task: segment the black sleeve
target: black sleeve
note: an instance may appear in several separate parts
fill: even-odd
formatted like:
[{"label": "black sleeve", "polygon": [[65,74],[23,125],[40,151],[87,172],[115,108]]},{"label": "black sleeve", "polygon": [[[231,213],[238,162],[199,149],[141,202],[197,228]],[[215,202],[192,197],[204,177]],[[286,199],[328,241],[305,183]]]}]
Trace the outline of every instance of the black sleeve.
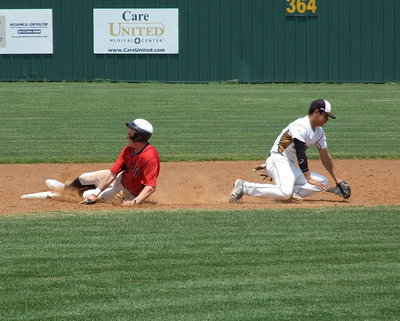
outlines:
[{"label": "black sleeve", "polygon": [[308,167],[307,157],[305,151],[305,143],[295,138],[294,137],[293,143],[294,141],[294,146],[295,148],[299,166],[301,170],[303,173],[308,171],[309,170]]}]

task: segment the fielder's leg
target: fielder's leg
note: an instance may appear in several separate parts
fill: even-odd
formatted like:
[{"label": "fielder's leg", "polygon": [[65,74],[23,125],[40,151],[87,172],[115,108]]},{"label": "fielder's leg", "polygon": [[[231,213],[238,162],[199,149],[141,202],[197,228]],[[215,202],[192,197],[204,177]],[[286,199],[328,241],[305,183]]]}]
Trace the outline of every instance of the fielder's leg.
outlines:
[{"label": "fielder's leg", "polygon": [[267,160],[266,167],[266,172],[273,180],[276,184],[266,184],[247,182],[245,181],[243,184],[243,194],[253,196],[265,198],[270,199],[280,199],[284,200],[288,199],[292,196],[295,180],[295,176],[293,172],[294,166],[285,158],[278,155],[274,156],[270,156]]},{"label": "fielder's leg", "polygon": [[[319,192],[323,191],[323,190],[316,186],[308,183],[300,169],[296,174],[295,186],[294,187],[294,192],[302,197],[305,197],[313,195]],[[322,183],[325,187],[328,186],[328,181],[326,177],[320,174],[314,172],[310,172],[311,178],[318,181]]]}]

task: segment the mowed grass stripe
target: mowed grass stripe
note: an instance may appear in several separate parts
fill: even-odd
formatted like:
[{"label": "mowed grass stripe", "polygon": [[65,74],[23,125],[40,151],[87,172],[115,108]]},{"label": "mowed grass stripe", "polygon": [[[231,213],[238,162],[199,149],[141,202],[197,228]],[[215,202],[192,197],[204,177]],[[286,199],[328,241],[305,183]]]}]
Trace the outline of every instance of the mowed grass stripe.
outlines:
[{"label": "mowed grass stripe", "polygon": [[394,207],[303,210],[226,211],[222,212],[194,211],[133,212],[129,211],[86,213],[48,213],[0,217],[1,247],[1,294],[0,320],[249,320],[395,320],[399,313],[400,284],[398,271],[399,263],[399,207]]},{"label": "mowed grass stripe", "polygon": [[[374,157],[399,158],[400,133],[397,129],[400,112],[400,92],[398,84],[181,84],[75,83],[0,83],[0,93],[3,98],[0,108],[0,163],[59,162],[111,162],[115,160],[120,150],[126,143],[126,129],[123,123],[134,118],[145,118],[152,122],[156,131],[151,141],[158,147],[162,161],[181,160],[190,161],[209,160],[250,160],[263,159],[281,129],[294,119],[305,115],[312,99],[321,97],[330,100],[337,118],[329,122],[325,128],[331,153],[335,157],[347,158],[351,157],[366,158]],[[308,152],[311,159],[318,156],[314,148]]]}]

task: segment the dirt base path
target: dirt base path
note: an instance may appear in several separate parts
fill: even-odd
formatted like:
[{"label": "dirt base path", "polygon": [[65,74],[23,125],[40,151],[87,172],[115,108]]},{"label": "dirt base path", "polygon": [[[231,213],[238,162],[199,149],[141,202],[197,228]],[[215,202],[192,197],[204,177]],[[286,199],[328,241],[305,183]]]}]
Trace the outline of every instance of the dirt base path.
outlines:
[{"label": "dirt base path", "polygon": [[[156,192],[147,203],[138,207],[142,209],[177,209],[181,208],[202,209],[216,209],[223,210],[275,208],[309,208],[333,206],[364,206],[387,205],[400,205],[400,160],[336,160],[335,163],[340,177],[348,181],[352,188],[353,194],[349,201],[343,201],[338,196],[325,192],[321,192],[306,200],[301,205],[278,201],[268,200],[244,196],[243,202],[236,204],[230,204],[227,199],[236,178],[242,178],[250,181],[264,182],[258,173],[253,173],[252,169],[259,162],[247,161],[240,161],[230,162],[226,161],[206,162],[169,162],[161,164],[161,171]],[[20,195],[48,190],[43,182],[48,178],[52,178],[68,183],[83,172],[110,168],[111,164],[11,164],[0,166],[1,173],[0,214],[55,211],[92,211],[122,208],[117,205],[98,203],[92,206],[80,205],[77,198],[58,200],[34,200],[20,199]],[[315,171],[328,176],[319,161],[311,161],[310,167]],[[334,186],[331,181],[329,187]]]}]

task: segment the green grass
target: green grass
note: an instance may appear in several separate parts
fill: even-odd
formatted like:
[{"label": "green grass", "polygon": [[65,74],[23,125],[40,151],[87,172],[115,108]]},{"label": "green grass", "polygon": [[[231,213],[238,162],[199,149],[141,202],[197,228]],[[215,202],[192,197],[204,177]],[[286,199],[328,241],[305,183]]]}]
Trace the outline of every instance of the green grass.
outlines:
[{"label": "green grass", "polygon": [[349,208],[306,210],[217,211],[124,211],[89,213],[38,213],[0,217],[1,250],[0,281],[0,320],[97,320],[169,320],[173,321],[208,320],[303,320],[396,321],[400,314],[399,207],[379,207],[375,208]]},{"label": "green grass", "polygon": [[[169,320],[174,321],[209,320],[384,321],[398,321],[400,313],[399,207],[377,207],[373,208],[338,208],[310,210],[206,211],[113,211],[90,213],[39,213],[0,216],[0,320],[80,320]],[[263,159],[280,130],[292,120],[306,114],[310,100],[321,97],[330,100],[338,119],[329,122],[325,129],[331,154],[336,158],[385,158],[400,159],[398,122],[400,118],[400,84],[148,84],[108,83],[18,83],[0,83],[0,163],[79,162],[113,162],[126,142],[125,122],[139,117],[149,119],[156,129],[151,142],[158,147],[162,161],[182,161]],[[316,157],[316,150],[309,150],[309,157]]]},{"label": "green grass", "polygon": [[[325,128],[331,153],[336,158],[400,158],[400,132],[397,127],[400,117],[400,84],[187,84],[75,83],[17,83],[0,83],[0,94],[2,98],[0,105],[0,163],[79,162],[111,162],[115,160],[120,150],[126,143],[126,130],[124,123],[135,118],[145,118],[152,122],[156,130],[151,142],[158,147],[162,161],[181,160],[191,161],[208,160],[258,160],[263,159],[282,128],[291,121],[306,114],[311,99],[320,97],[330,100],[338,119],[329,122]],[[312,158],[317,156],[313,148],[308,155]]]}]

